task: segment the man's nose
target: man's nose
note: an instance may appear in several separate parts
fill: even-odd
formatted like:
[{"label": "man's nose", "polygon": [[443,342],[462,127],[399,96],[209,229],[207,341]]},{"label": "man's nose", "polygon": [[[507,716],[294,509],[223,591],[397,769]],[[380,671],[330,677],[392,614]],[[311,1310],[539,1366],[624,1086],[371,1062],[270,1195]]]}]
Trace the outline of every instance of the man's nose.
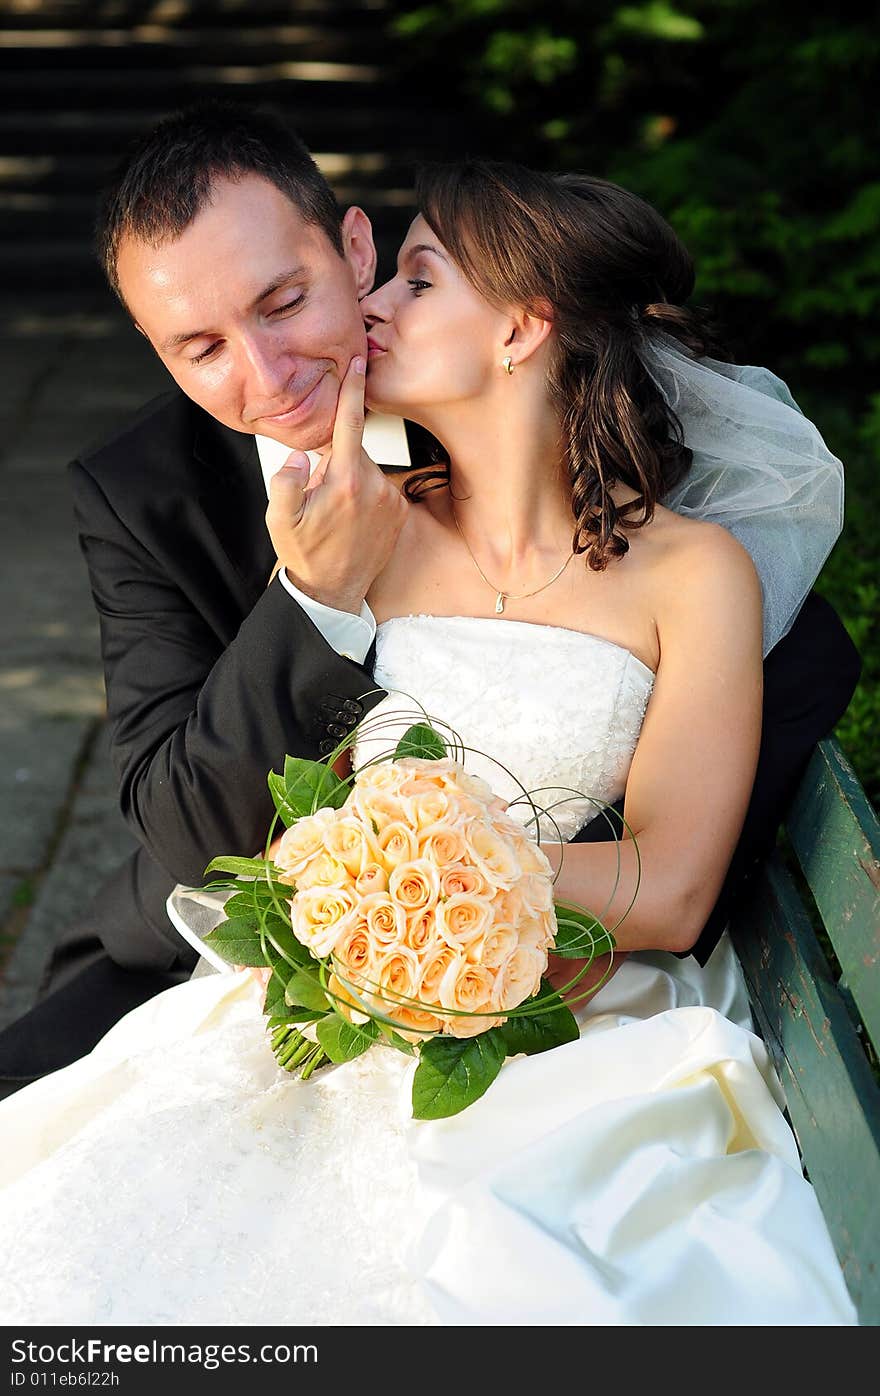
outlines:
[{"label": "man's nose", "polygon": [[290,366],[277,344],[268,340],[264,341],[255,336],[250,336],[243,340],[242,351],[252,392],[271,397],[286,388],[290,372]]}]

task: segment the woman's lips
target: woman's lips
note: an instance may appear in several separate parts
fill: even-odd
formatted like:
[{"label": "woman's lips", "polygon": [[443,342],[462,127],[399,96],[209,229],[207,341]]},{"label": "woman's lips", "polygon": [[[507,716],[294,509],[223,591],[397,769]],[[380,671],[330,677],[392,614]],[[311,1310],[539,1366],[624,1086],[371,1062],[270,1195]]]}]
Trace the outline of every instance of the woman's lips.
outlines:
[{"label": "woman's lips", "polygon": [[308,415],[314,403],[314,399],[324,379],[323,373],[313,387],[307,394],[296,406],[282,413],[264,416],[261,420],[268,422],[287,425],[295,423]]},{"label": "woman's lips", "polygon": [[367,344],[368,358],[373,358],[386,352],[385,348],[377,342],[369,337],[367,339]]}]

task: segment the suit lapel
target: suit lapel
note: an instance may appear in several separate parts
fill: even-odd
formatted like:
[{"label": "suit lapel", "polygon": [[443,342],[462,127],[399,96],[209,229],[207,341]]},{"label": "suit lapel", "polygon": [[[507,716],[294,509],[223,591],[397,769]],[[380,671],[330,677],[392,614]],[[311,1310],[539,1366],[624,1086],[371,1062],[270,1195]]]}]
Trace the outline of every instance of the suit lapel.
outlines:
[{"label": "suit lapel", "polygon": [[193,451],[197,465],[199,501],[207,521],[233,567],[246,587],[250,608],[266,585],[276,559],[265,524],[267,502],[262,474],[253,437],[231,431],[205,414],[200,414],[199,425],[194,438]]}]

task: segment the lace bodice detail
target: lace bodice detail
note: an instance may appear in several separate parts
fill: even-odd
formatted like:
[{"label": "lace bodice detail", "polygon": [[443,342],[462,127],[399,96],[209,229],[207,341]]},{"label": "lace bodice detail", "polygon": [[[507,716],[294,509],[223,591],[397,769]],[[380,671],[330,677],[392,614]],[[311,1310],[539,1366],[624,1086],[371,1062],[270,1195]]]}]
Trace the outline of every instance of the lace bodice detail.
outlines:
[{"label": "lace bodice detail", "polygon": [[526,824],[534,814],[519,785],[533,794],[535,807],[552,808],[560,832],[542,815],[541,837],[569,839],[607,803],[612,803],[622,795],[654,680],[653,672],[629,651],[609,641],[579,631],[499,618],[415,615],[382,621],[377,629],[375,679],[389,693],[371,713],[354,751],[355,768],[371,756],[391,750],[407,727],[423,717],[419,703],[446,736],[445,723],[455,729],[465,746],[464,764],[513,805],[510,813]]}]

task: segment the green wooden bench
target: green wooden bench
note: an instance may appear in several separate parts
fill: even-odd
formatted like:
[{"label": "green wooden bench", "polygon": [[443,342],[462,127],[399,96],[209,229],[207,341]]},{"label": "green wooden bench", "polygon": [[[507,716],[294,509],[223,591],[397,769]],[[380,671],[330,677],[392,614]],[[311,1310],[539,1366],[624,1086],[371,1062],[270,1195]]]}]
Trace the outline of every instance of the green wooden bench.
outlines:
[{"label": "green wooden bench", "polygon": [[783,835],[801,875],[792,874],[778,846],[731,923],[731,934],[748,983],[754,1016],[780,1075],[807,1176],[816,1190],[862,1325],[880,1325],[880,879],[880,823],[836,741],[829,739],[818,745],[790,808]]}]

